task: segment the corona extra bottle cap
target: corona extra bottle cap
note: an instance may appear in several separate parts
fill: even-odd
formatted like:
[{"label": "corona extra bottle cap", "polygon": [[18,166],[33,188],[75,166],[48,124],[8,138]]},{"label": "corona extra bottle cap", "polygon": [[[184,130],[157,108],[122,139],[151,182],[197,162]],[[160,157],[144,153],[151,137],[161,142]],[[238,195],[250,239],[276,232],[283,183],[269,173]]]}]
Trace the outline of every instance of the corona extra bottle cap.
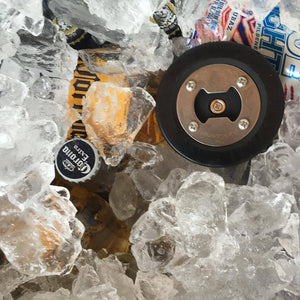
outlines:
[{"label": "corona extra bottle cap", "polygon": [[94,175],[95,175],[100,166],[99,156],[98,152],[94,146],[89,142],[81,138],[75,138],[64,143],[57,153],[55,158],[55,162],[56,168],[60,175],[65,179],[71,182],[82,182],[90,179]]}]

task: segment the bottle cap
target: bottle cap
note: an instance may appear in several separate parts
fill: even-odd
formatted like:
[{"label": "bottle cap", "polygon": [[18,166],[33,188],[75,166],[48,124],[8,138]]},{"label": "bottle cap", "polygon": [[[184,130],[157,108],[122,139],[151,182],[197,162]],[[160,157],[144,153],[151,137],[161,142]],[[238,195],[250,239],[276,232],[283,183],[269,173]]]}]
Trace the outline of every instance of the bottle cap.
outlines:
[{"label": "bottle cap", "polygon": [[93,145],[89,142],[81,138],[75,138],[64,143],[57,153],[55,158],[55,162],[56,168],[60,175],[65,179],[71,182],[82,182],[87,180],[91,178],[96,172],[100,166],[99,155],[97,151]]}]

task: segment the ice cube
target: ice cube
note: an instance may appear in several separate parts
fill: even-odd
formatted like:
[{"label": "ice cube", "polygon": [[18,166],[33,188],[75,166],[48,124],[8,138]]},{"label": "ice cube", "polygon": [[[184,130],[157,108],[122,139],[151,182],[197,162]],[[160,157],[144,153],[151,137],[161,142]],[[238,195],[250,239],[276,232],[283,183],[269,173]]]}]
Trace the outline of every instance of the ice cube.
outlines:
[{"label": "ice cube", "polygon": [[281,142],[276,142],[264,153],[257,156],[253,159],[252,159],[248,185],[260,184],[269,187],[273,191],[278,193],[283,192],[296,196],[295,197],[298,201],[300,194],[300,187],[299,174],[300,158],[299,154],[292,149],[289,145]]},{"label": "ice cube", "polygon": [[161,162],[163,158],[162,157],[154,145],[149,144],[140,142],[134,142],[129,148],[128,146],[127,152],[136,162],[142,164],[138,167],[143,168],[148,168],[153,166]]},{"label": "ice cube", "polygon": [[161,179],[151,172],[151,170],[136,169],[131,173],[131,177],[132,179],[135,184],[136,188],[139,192],[143,199],[147,201],[151,201],[155,196],[158,188],[161,183]]},{"label": "ice cube", "polygon": [[110,192],[109,197],[109,202],[112,209],[114,213],[119,220],[127,220],[135,214],[139,200],[139,195],[131,178],[127,174],[121,173],[116,175],[114,184]]},{"label": "ice cube", "polygon": [[282,141],[288,144],[294,149],[296,149],[299,145],[300,147],[300,102],[296,101],[289,101],[286,103],[283,120],[281,126],[279,130],[279,136]]},{"label": "ice cube", "polygon": [[83,121],[85,124],[87,133],[90,139],[100,152],[106,164],[114,166],[118,165],[125,154],[126,150],[132,143],[138,131],[146,120],[155,105],[155,103],[151,95],[141,88],[122,88],[110,83],[95,82],[89,89],[83,101]]},{"label": "ice cube", "polygon": [[66,38],[62,32],[57,32],[57,30],[51,22],[47,19],[45,19],[44,27],[40,35],[35,36],[24,30],[20,30],[18,33],[21,41],[14,58],[17,62],[25,67],[34,68],[38,69],[43,75],[61,78],[67,80],[71,80],[73,77],[73,71],[77,64],[77,52],[66,43]]},{"label": "ice cube", "polygon": [[26,85],[25,84],[11,78],[7,76],[0,74],[0,107],[15,105],[22,105],[24,101],[24,100],[28,94],[28,89]]},{"label": "ice cube", "polygon": [[135,284],[140,294],[141,299],[148,300],[172,300],[177,292],[175,288],[174,289],[174,284],[173,280],[166,275],[158,273],[149,273],[138,271],[136,280]]},{"label": "ice cube", "polygon": [[0,246],[7,258],[18,271],[25,274],[38,276],[54,274],[60,274],[70,272],[74,262],[81,250],[80,240],[82,236],[84,229],[83,225],[75,218],[76,209],[69,199],[69,191],[61,187],[49,186],[33,188],[34,184],[35,176],[31,176],[28,181],[26,186],[23,184],[16,185],[9,193],[2,189],[1,200],[1,218],[0,216],[1,230]]}]

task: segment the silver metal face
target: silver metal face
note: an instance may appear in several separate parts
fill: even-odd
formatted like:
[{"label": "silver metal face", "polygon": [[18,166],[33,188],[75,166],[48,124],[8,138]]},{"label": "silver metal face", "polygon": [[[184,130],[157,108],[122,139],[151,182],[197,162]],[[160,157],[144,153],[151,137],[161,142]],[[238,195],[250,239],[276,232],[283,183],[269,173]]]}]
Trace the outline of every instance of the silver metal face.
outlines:
[{"label": "silver metal face", "polygon": [[191,123],[190,121],[188,128],[190,132],[196,132],[197,131],[199,126],[197,122],[193,121]]},{"label": "silver metal face", "polygon": [[239,129],[241,130],[245,130],[249,128],[250,123],[248,119],[241,119],[238,124]]},{"label": "silver metal face", "polygon": [[[178,119],[182,127],[188,135],[201,144],[218,147],[230,145],[235,143],[246,137],[254,127],[259,117],[261,109],[261,102],[259,90],[251,77],[244,71],[234,66],[225,64],[213,64],[202,67],[190,74],[183,83],[177,96],[177,102],[176,107]],[[195,112],[195,99],[202,88],[208,93],[212,93],[227,92],[232,86],[240,94],[241,104],[241,110],[238,117],[235,121],[231,121],[228,117],[221,117],[209,118],[204,124],[199,120]],[[226,104],[221,102],[219,98],[215,98],[210,104],[210,109],[215,115],[220,114],[223,109],[226,110]],[[237,88],[237,78],[245,78],[240,81],[247,84],[241,88]],[[192,121],[197,123],[197,130],[191,129],[190,125]],[[244,121],[240,126],[239,122],[244,119],[248,121],[248,126]],[[191,87],[190,91],[186,87]],[[189,83],[194,82],[194,84]]]},{"label": "silver metal face", "polygon": [[237,80],[236,85],[237,83],[238,88],[244,88],[247,84],[248,81],[246,77],[242,76],[240,76]]},{"label": "silver metal face", "polygon": [[191,80],[187,82],[186,85],[186,90],[190,92],[194,91],[196,87],[196,82],[192,80]]}]

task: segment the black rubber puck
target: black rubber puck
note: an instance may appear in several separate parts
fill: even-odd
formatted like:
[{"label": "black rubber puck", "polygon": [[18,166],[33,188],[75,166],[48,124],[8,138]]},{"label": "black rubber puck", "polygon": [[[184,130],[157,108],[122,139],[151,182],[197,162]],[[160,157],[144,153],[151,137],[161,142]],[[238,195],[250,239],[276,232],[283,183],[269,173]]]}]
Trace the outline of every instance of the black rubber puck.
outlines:
[{"label": "black rubber puck", "polygon": [[[158,91],[156,110],[157,119],[161,130],[166,140],[176,151],[187,159],[199,164],[211,167],[221,167],[234,165],[248,160],[270,146],[279,128],[283,116],[284,106],[284,98],[281,81],[272,66],[262,55],[248,47],[230,42],[214,42],[201,45],[186,52],[173,63],[164,75]],[[196,88],[191,85],[187,86],[194,75]],[[242,79],[246,78],[249,86],[239,79],[239,71]],[[219,114],[217,109],[221,109],[222,103],[227,107]],[[231,67],[235,71],[230,74]],[[191,122],[189,128],[187,122]],[[197,123],[195,128],[193,122]]]}]

